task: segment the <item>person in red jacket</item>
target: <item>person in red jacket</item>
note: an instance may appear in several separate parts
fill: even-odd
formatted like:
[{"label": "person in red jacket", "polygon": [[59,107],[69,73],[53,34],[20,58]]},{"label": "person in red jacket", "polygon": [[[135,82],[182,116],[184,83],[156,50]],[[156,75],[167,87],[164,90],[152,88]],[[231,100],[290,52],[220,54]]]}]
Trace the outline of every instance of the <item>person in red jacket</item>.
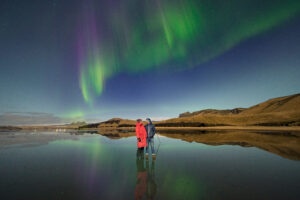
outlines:
[{"label": "person in red jacket", "polygon": [[137,143],[137,147],[141,150],[143,150],[147,145],[147,133],[145,128],[143,124],[141,119],[139,119],[137,120],[136,129]]}]

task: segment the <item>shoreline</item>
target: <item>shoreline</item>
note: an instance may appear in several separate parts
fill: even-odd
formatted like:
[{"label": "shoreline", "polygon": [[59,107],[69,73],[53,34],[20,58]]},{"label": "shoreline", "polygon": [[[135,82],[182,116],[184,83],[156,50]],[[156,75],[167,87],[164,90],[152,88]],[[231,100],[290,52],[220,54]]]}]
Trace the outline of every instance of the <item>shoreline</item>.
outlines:
[{"label": "shoreline", "polygon": [[[232,131],[236,130],[255,131],[300,131],[300,126],[208,126],[204,127],[156,127],[157,131]],[[110,127],[88,128],[80,128],[76,127],[58,126],[23,126],[25,127],[20,126],[16,126],[14,127],[0,127],[0,131],[16,131],[33,130],[37,131],[44,130],[54,130],[59,132],[63,130],[65,131],[72,130],[86,131],[113,130],[127,130],[134,131],[136,127]]]},{"label": "shoreline", "polygon": [[236,130],[261,131],[300,131],[300,126],[290,126],[285,127],[281,126],[213,126],[209,127],[158,127],[155,129],[160,130],[221,130],[219,131],[226,130]]},{"label": "shoreline", "polygon": [[[287,127],[279,126],[211,126],[207,127],[156,127],[157,132],[162,131],[178,131],[182,132],[185,131],[189,132],[202,131],[236,131],[240,130],[249,131],[272,131],[276,132],[285,131],[293,131],[300,132],[300,126],[291,126]],[[83,130],[90,131],[103,131],[107,130],[107,131],[111,130],[130,131],[135,131],[135,127],[101,127],[99,128],[81,128],[77,130],[79,130],[85,131]]]}]

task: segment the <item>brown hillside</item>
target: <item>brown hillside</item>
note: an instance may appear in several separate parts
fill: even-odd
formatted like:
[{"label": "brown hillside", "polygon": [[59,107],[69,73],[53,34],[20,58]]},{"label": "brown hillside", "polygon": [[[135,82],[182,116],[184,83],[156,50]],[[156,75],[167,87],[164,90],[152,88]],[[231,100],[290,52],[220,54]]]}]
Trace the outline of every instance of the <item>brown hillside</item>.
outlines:
[{"label": "brown hillside", "polygon": [[179,126],[188,127],[210,126],[229,125],[237,125],[241,126],[254,125],[279,126],[296,125],[300,125],[300,94],[296,94],[288,96],[271,99],[265,102],[256,105],[249,108],[243,109],[239,108],[230,110],[215,110],[211,109],[199,111],[191,113],[184,113],[179,116],[181,117],[158,122],[157,126],[181,127]]},{"label": "brown hillside", "polygon": [[93,129],[102,128],[109,128],[126,127],[135,127],[136,123],[136,120],[123,119],[119,118],[113,118],[111,119],[103,122],[92,124],[87,125],[79,127],[82,128],[89,128]]},{"label": "brown hillside", "polygon": [[[209,109],[197,111],[192,113],[188,112],[180,114],[179,118],[175,118],[158,122],[155,122],[156,126],[161,127],[194,127],[217,126],[254,126],[252,125],[261,126],[300,126],[300,94],[296,94],[288,96],[271,99],[267,101],[248,108],[239,108],[224,110]],[[135,127],[136,121],[127,119],[114,118],[103,122],[87,125],[79,127],[84,129],[87,128],[95,129],[102,128],[112,128]]]},{"label": "brown hillside", "polygon": [[242,113],[243,114],[259,114],[264,113],[283,112],[300,112],[300,94],[297,94],[293,95],[282,97],[271,99],[267,101],[256,105],[244,110]]},{"label": "brown hillside", "polygon": [[233,114],[238,114],[246,109],[244,108],[236,108],[234,109],[223,110],[211,109],[207,109],[203,110],[190,113],[191,112],[186,112],[179,115],[179,117],[188,117],[204,114],[218,114],[222,115]]}]

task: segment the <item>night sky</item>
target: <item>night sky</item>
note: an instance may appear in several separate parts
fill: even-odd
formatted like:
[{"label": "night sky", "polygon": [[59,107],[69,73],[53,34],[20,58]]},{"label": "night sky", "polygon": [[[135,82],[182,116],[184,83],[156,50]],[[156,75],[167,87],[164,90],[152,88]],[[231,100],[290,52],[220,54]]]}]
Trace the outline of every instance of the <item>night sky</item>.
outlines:
[{"label": "night sky", "polygon": [[57,123],[78,120],[97,121],[117,117],[134,119],[150,117],[158,120],[177,116],[183,112],[210,108],[223,109],[250,106],[274,97],[300,93],[300,1],[296,0],[225,0],[47,0],[0,0],[0,125],[7,124]]}]

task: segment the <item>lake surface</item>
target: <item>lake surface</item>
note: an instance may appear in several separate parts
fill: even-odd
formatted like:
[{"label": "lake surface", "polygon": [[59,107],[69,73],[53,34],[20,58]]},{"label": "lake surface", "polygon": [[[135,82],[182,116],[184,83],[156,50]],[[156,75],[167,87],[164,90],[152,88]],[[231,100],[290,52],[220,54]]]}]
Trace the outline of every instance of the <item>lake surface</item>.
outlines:
[{"label": "lake surface", "polygon": [[44,199],[62,199],[66,200],[83,199],[300,199],[300,149],[299,135],[291,133],[286,134],[237,132],[215,133],[204,132],[191,134],[173,133],[163,133],[155,137],[155,148],[157,152],[157,157],[155,161],[150,157],[147,161],[143,155],[137,152],[136,143],[136,138],[133,133],[95,133],[75,132],[67,133],[45,132],[0,132],[0,199]]}]

